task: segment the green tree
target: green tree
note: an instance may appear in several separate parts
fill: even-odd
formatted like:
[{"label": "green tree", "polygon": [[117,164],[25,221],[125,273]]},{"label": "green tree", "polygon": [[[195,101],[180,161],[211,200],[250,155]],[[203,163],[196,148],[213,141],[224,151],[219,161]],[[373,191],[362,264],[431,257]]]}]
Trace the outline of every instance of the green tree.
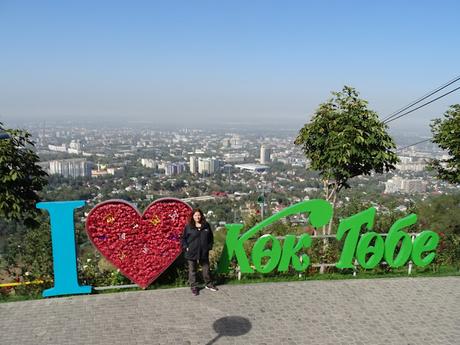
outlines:
[{"label": "green tree", "polygon": [[46,280],[52,279],[52,263],[51,242],[49,224],[43,222],[40,226],[31,229],[21,228],[16,233],[9,235],[4,256],[7,263],[9,272],[12,278],[17,278],[27,280],[41,279]]},{"label": "green tree", "polygon": [[33,149],[33,141],[30,139],[31,135],[26,131],[15,129],[5,129],[0,122],[0,130],[9,134],[9,137],[0,140],[0,216],[8,220],[14,220],[23,221],[27,225],[37,225],[34,219],[38,212],[35,205],[39,198],[37,192],[41,190],[47,182],[46,177],[47,175],[38,164],[39,158]]},{"label": "green tree", "polygon": [[[399,160],[394,151],[396,145],[387,132],[388,127],[379,120],[377,113],[367,108],[367,101],[360,99],[357,90],[345,85],[341,92],[332,92],[333,97],[326,102],[321,104],[314,114],[311,120],[299,131],[295,144],[301,147],[306,157],[310,162],[310,169],[318,171],[323,183],[325,199],[331,202],[335,209],[337,194],[344,188],[349,188],[349,179],[361,175],[369,175],[373,172],[381,173],[390,171]],[[332,220],[327,229],[327,234],[331,233]]]},{"label": "green tree", "polygon": [[441,148],[447,151],[450,157],[450,158],[443,160],[432,160],[430,163],[429,168],[436,171],[438,178],[454,184],[460,184],[460,104],[456,104],[451,106],[444,114],[444,119],[435,119],[431,125],[431,130],[433,134],[433,142],[435,143]]}]

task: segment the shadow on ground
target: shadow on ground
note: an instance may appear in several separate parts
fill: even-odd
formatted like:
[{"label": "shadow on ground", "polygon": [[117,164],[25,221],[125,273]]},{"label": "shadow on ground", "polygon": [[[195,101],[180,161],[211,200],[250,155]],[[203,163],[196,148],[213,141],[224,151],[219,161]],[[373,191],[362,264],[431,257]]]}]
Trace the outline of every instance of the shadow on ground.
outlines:
[{"label": "shadow on ground", "polygon": [[220,337],[225,336],[235,337],[243,335],[247,333],[251,330],[252,326],[251,322],[246,318],[238,316],[227,316],[217,320],[213,323],[213,327],[215,331],[218,335],[213,339],[205,345],[210,345],[215,343]]}]

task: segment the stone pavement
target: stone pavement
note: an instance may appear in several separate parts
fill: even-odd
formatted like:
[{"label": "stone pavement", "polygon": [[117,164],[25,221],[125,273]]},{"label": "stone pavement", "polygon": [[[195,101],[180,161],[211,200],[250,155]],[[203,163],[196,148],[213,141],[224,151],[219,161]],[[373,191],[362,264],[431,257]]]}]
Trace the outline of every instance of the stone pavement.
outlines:
[{"label": "stone pavement", "polygon": [[436,278],[402,278],[363,280],[313,281],[221,286],[218,292],[202,290],[200,296],[193,296],[188,288],[142,291],[57,298],[0,304],[0,345],[53,344],[59,345],[72,344],[124,344],[208,344],[347,344],[460,344],[460,277],[440,277]]}]

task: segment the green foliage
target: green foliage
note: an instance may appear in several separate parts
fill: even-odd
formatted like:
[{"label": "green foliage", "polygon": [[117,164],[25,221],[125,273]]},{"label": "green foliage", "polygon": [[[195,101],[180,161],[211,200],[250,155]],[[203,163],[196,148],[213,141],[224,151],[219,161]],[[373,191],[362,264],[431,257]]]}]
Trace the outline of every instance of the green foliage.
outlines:
[{"label": "green foliage", "polygon": [[439,266],[445,264],[455,266],[458,270],[460,267],[460,236],[453,234],[447,234],[440,232],[440,242],[438,247],[436,251],[436,265]]},{"label": "green foliage", "polygon": [[441,148],[447,151],[450,157],[450,158],[443,160],[433,160],[430,164],[430,168],[436,171],[438,178],[454,184],[460,184],[460,104],[454,104],[444,114],[444,119],[435,119],[431,125],[431,129],[433,134],[433,142],[435,143]]},{"label": "green foliage", "polygon": [[4,257],[7,265],[7,269],[12,279],[31,281],[37,279],[48,281],[52,279],[53,275],[51,242],[49,225],[43,220],[40,226],[29,229],[24,227],[18,226],[16,231],[8,236]]},{"label": "green foliage", "polygon": [[451,195],[444,195],[428,198],[427,200],[418,202],[414,207],[413,212],[418,215],[419,220],[414,231],[419,232],[426,230],[431,230],[437,232],[440,237],[440,242],[436,251],[436,257],[434,263],[434,269],[438,270],[441,265],[448,265],[460,267],[460,215],[459,211],[460,207],[460,194],[455,194]]},{"label": "green foliage", "polygon": [[30,134],[26,131],[18,130],[4,129],[3,124],[0,122],[0,130],[4,130],[9,134],[9,138],[0,140],[0,216],[8,220],[19,220],[23,221],[28,225],[38,225],[34,219],[38,212],[34,205],[40,200],[37,191],[41,191],[46,183],[46,174],[38,164],[39,158],[32,148],[34,145],[30,138]]},{"label": "green foliage", "polygon": [[418,215],[419,221],[419,232],[428,229],[441,233],[460,235],[460,194],[455,194],[453,195],[443,195],[430,198],[425,201],[417,203],[413,212]]},{"label": "green foliage", "polygon": [[348,180],[358,175],[368,175],[373,171],[379,173],[390,171],[398,161],[397,155],[391,150],[395,149],[395,142],[387,133],[387,126],[381,122],[375,112],[367,108],[367,101],[358,98],[359,94],[353,88],[346,86],[339,92],[333,92],[333,97],[319,106],[309,123],[305,124],[295,140],[295,144],[301,147],[305,155],[310,161],[310,168],[319,172],[326,185],[332,188],[334,193],[349,187]]}]

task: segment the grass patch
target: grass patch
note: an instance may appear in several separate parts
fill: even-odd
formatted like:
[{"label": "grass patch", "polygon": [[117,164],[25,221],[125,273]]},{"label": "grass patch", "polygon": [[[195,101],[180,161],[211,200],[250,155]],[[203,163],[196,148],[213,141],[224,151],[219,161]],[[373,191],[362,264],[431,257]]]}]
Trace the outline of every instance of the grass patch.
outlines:
[{"label": "grass patch", "polygon": [[[414,267],[411,275],[408,275],[407,268],[391,269],[363,270],[357,272],[355,277],[352,270],[339,270],[331,267],[330,271],[323,274],[316,272],[302,273],[299,277],[299,273],[291,273],[261,274],[256,273],[250,274],[243,274],[241,281],[232,275],[224,275],[220,274],[215,276],[218,285],[234,285],[260,283],[328,280],[361,279],[370,279],[412,277],[433,277],[460,276],[460,271],[458,267],[450,266],[429,266],[424,268]],[[36,286],[29,286],[31,285],[12,288],[0,288],[0,303],[42,299],[41,290],[50,287]],[[145,290],[169,289],[188,286],[186,282],[182,280],[173,283],[165,284],[154,283]],[[119,288],[114,287],[113,289],[101,290],[93,290],[93,294],[102,294],[122,292],[141,291],[143,290],[137,287]]]}]

